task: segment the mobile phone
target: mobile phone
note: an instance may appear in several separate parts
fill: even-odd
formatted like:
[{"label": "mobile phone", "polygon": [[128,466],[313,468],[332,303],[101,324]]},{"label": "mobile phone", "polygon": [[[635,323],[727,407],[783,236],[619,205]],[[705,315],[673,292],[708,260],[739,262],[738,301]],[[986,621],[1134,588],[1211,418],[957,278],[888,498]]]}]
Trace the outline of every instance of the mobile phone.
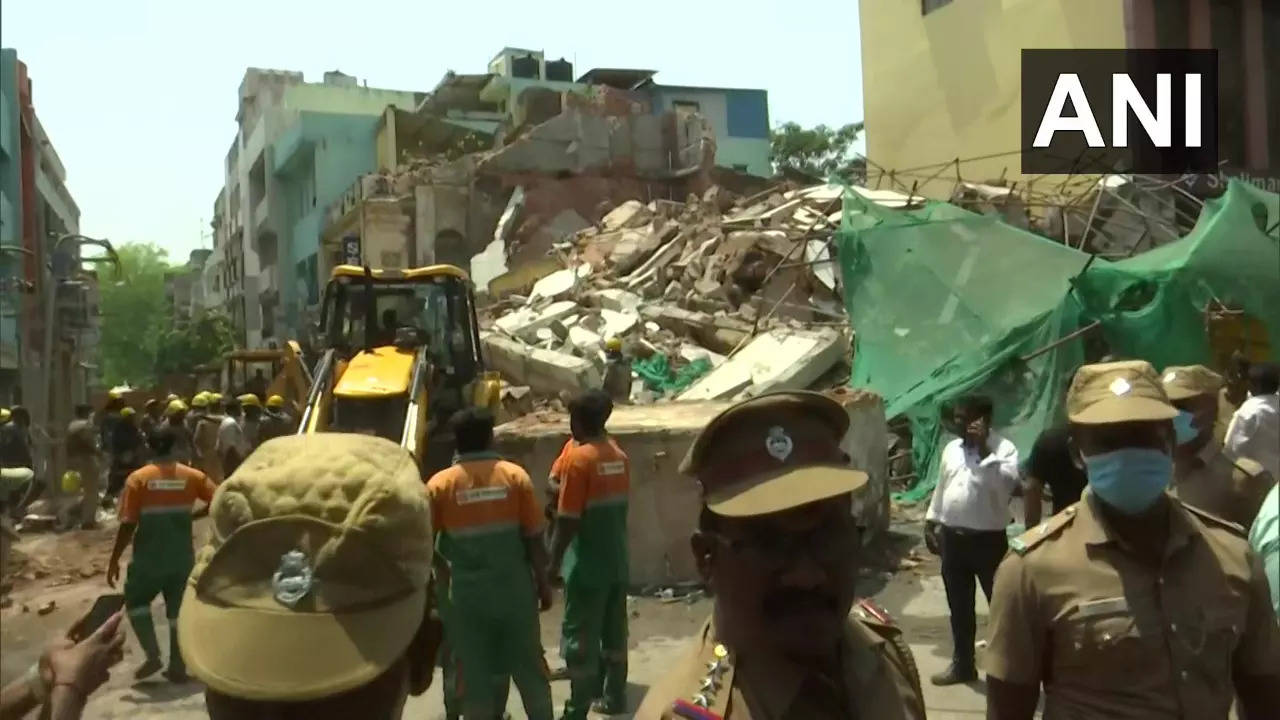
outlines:
[{"label": "mobile phone", "polygon": [[124,595],[120,593],[112,593],[99,596],[95,601],[89,612],[72,630],[69,638],[77,642],[81,641],[94,633],[109,619],[124,607]]}]

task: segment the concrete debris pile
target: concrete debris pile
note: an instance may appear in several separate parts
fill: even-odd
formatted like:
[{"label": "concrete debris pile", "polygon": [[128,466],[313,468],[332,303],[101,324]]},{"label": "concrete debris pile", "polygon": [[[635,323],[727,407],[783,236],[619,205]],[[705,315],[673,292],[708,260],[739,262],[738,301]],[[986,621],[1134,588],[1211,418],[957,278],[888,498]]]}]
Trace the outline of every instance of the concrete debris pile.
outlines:
[{"label": "concrete debris pile", "polygon": [[850,346],[832,240],[841,218],[842,187],[820,185],[801,189],[776,188],[739,199],[716,185],[684,202],[630,200],[617,205],[588,227],[568,232],[552,243],[553,271],[538,278],[523,292],[500,297],[488,309],[487,328],[482,337],[488,363],[512,382],[551,397],[601,385],[608,360],[604,348],[606,340],[617,337],[634,371],[630,401],[648,403],[663,400],[728,400],[786,388],[829,387],[843,381]]}]

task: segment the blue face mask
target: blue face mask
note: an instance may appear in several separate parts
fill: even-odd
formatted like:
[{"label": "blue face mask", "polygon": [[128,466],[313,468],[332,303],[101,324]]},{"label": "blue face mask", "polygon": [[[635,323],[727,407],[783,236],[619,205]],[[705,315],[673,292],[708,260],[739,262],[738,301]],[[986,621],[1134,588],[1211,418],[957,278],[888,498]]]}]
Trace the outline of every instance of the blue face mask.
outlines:
[{"label": "blue face mask", "polygon": [[1108,505],[1125,514],[1138,514],[1150,508],[1169,485],[1173,469],[1172,458],[1164,452],[1147,448],[1124,448],[1107,453],[1084,457],[1089,486],[1100,499]]},{"label": "blue face mask", "polygon": [[1179,446],[1185,445],[1195,439],[1198,435],[1199,431],[1194,424],[1194,414],[1181,409],[1173,421],[1176,444]]}]

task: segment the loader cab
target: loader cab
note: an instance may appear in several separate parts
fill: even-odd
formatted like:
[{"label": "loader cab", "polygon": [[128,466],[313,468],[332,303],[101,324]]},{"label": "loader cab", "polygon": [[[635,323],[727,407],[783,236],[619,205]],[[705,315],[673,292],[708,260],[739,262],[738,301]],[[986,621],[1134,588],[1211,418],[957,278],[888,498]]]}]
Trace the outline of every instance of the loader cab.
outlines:
[{"label": "loader cab", "polygon": [[468,278],[462,270],[446,264],[408,270],[376,270],[351,266],[335,267],[322,302],[319,333],[326,350],[317,368],[301,432],[339,431],[374,434],[401,444],[417,458],[425,471],[448,465],[452,447],[440,444],[448,434],[438,432],[453,412],[478,402],[496,404],[497,377],[483,368],[473,297]]},{"label": "loader cab", "polygon": [[479,341],[470,289],[465,274],[451,266],[436,266],[408,271],[378,270],[365,277],[363,269],[340,266],[325,291],[320,320],[325,346],[334,349],[340,360],[349,360],[360,352],[389,347],[412,351],[419,347],[425,348],[431,365],[460,386],[472,381],[480,368]]}]

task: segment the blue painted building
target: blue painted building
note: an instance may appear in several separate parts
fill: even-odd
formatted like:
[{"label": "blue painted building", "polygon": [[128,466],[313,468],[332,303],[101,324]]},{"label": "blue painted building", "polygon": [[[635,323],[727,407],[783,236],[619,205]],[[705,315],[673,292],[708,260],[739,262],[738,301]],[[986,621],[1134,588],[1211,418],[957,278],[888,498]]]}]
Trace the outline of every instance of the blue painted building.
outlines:
[{"label": "blue painted building", "polygon": [[716,134],[716,164],[760,176],[772,176],[770,133],[767,91],[758,89],[740,89],[666,85],[651,83],[638,89],[649,91],[654,113],[684,110],[697,112],[707,119]]},{"label": "blue painted building", "polygon": [[302,310],[319,303],[318,251],[326,209],[361,176],[375,170],[377,163],[375,137],[380,116],[303,111],[296,120],[273,144],[274,172],[282,208],[280,228],[284,236],[279,259],[281,274],[280,296],[287,326],[298,329]]}]

